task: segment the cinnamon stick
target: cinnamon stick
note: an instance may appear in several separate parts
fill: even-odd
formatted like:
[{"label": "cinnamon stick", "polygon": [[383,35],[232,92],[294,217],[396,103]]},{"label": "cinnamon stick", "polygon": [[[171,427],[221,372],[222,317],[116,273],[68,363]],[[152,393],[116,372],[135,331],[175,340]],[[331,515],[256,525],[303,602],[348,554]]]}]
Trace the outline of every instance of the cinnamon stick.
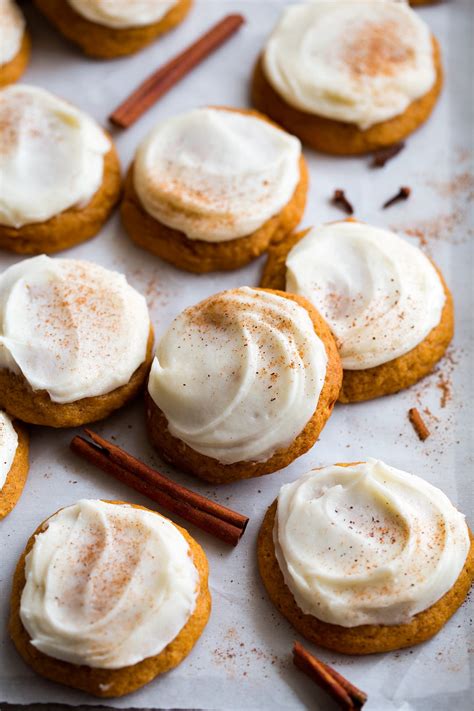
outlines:
[{"label": "cinnamon stick", "polygon": [[118,107],[114,111],[109,117],[109,121],[122,128],[128,128],[162,96],[176,84],[197,65],[235,33],[245,21],[244,16],[237,14],[230,14],[213,26],[209,30],[183,51],[152,74]]},{"label": "cinnamon stick", "polygon": [[178,484],[134,457],[116,445],[104,439],[90,429],[84,429],[92,442],[80,436],[74,436],[69,447],[77,454],[123,483],[145,495],[171,512],[176,514],[210,534],[231,545],[236,546],[245,531],[249,518],[208,499]]},{"label": "cinnamon stick", "polygon": [[419,438],[422,441],[426,440],[429,436],[430,432],[417,408],[411,408],[408,413],[409,419]]},{"label": "cinnamon stick", "polygon": [[344,677],[331,667],[315,657],[298,642],[295,642],[293,649],[293,661],[295,665],[333,698],[344,711],[359,711],[364,705],[367,700],[367,694],[356,687]]}]

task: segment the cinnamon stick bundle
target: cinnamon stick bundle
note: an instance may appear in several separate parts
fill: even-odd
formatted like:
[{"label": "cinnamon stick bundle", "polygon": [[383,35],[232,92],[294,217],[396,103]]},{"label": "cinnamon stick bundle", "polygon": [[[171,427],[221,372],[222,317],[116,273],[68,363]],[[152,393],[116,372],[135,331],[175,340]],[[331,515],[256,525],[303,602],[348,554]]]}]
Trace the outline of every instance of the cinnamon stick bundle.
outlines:
[{"label": "cinnamon stick bundle", "polygon": [[231,545],[236,546],[245,531],[249,519],[242,515],[178,484],[134,457],[116,445],[104,439],[89,429],[84,429],[92,442],[80,436],[75,436],[70,443],[72,451],[123,483],[145,495],[165,508],[210,534]]}]

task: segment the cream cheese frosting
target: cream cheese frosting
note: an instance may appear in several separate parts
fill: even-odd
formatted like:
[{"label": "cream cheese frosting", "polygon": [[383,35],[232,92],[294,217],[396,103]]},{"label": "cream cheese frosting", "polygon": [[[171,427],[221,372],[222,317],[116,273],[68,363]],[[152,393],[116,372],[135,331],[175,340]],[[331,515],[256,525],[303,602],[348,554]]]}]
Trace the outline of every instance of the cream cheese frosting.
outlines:
[{"label": "cream cheese frosting", "polygon": [[20,9],[13,0],[0,0],[0,66],[13,60],[20,50],[25,30],[25,22],[24,17]]},{"label": "cream cheese frosting", "polygon": [[0,410],[0,492],[5,483],[8,474],[12,466],[18,446],[18,435],[14,428],[11,420],[6,413]]},{"label": "cream cheese frosting", "polygon": [[0,194],[0,224],[18,228],[31,223],[46,221],[70,207],[85,207],[99,188],[103,179],[104,157],[111,147],[111,142],[97,123],[77,108],[41,88],[28,85],[17,85],[8,87],[0,91],[0,123],[2,130],[0,145],[0,172],[2,179]]},{"label": "cream cheese frosting", "polygon": [[434,84],[436,77],[431,33],[426,24],[406,3],[389,0],[314,0],[288,7],[270,37],[263,53],[263,67],[267,80],[289,105],[304,112],[355,125],[364,130],[377,123],[388,120],[403,113],[413,101],[428,93]]},{"label": "cream cheese frosting", "polygon": [[286,260],[286,290],[302,295],[311,301],[328,323],[337,341],[344,370],[359,370],[374,367],[403,355],[421,343],[440,322],[446,298],[441,280],[431,261],[417,248],[390,231],[354,221],[341,221],[313,228],[290,251]]},{"label": "cream cheese frosting", "polygon": [[59,403],[74,402],[83,398],[105,394],[129,382],[134,372],[145,360],[150,323],[145,299],[128,284],[124,276],[89,262],[67,259],[53,259],[42,255],[16,263],[0,275],[0,367],[23,375],[33,390],[47,390],[52,401]]},{"label": "cream cheese frosting", "polygon": [[291,199],[300,179],[301,144],[298,139],[265,121],[252,115],[217,108],[200,108],[161,122],[150,134],[138,150],[134,165],[134,185],[140,201],[147,212],[160,222],[183,233],[190,239],[197,239],[209,242],[222,242],[249,235],[282,210]]},{"label": "cream cheese frosting", "polygon": [[66,0],[76,12],[92,22],[108,27],[118,29],[143,26],[155,23],[161,20],[172,8],[178,4],[179,0]]},{"label": "cream cheese frosting", "polygon": [[267,461],[278,449],[288,447],[304,428],[316,410],[326,373],[327,357],[324,344],[316,334],[308,312],[294,301],[269,292],[244,287],[220,293],[184,311],[173,323],[159,344],[149,379],[149,392],[153,400],[166,416],[170,433],[198,452],[226,464],[242,461]]},{"label": "cream cheese frosting", "polygon": [[418,613],[430,607],[452,588],[463,568],[470,548],[469,534],[464,516],[455,509],[443,492],[419,477],[394,468],[374,459],[344,467],[335,465],[312,471],[282,488],[279,495],[274,530],[275,553],[286,583],[302,611],[328,623],[349,627],[367,624],[397,625],[407,623]]},{"label": "cream cheese frosting", "polygon": [[25,561],[25,586],[21,595],[20,617],[34,647],[48,656],[74,664],[104,669],[119,669],[160,653],[179,633],[194,611],[199,590],[199,577],[187,540],[171,522],[154,512],[122,504],[118,505],[98,500],[81,500],[55,513],[35,539],[34,544]]}]

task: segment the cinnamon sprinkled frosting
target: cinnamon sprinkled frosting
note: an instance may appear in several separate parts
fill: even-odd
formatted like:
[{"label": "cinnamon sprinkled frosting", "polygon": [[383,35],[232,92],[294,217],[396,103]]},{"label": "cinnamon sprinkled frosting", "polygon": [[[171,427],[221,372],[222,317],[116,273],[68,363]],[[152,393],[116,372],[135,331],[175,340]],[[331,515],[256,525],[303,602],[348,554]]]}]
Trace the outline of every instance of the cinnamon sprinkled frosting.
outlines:
[{"label": "cinnamon sprinkled frosting", "polygon": [[159,123],[139,148],[134,163],[134,185],[139,198],[145,210],[158,221],[185,234],[188,238],[210,242],[224,242],[253,233],[272,217],[280,212],[291,199],[300,179],[299,163],[301,155],[301,145],[298,139],[258,117],[230,110],[203,107]]},{"label": "cinnamon sprinkled frosting", "polygon": [[315,412],[326,375],[327,357],[324,345],[316,333],[308,312],[301,306],[290,299],[260,290],[244,287],[217,294],[183,312],[173,323],[159,344],[149,379],[149,393],[156,404],[165,414],[171,434],[188,444],[191,448],[224,464],[242,461],[267,461],[278,449],[288,447],[304,428]]},{"label": "cinnamon sprinkled frosting", "polygon": [[440,322],[446,298],[442,282],[432,263],[419,249],[389,231],[356,221],[340,221],[313,228],[290,251],[286,260],[286,287],[288,291],[304,296],[311,301],[328,323],[337,341],[344,370],[360,370],[374,367],[403,355],[421,343]]},{"label": "cinnamon sprinkled frosting", "polygon": [[25,21],[22,13],[16,2],[12,0],[0,0],[0,66],[13,60],[20,50],[21,45],[25,30]]},{"label": "cinnamon sprinkled frosting", "polygon": [[33,390],[47,390],[52,401],[60,403],[74,402],[83,398],[102,395],[128,383],[134,372],[145,360],[150,323],[145,299],[128,284],[124,276],[89,262],[66,259],[53,259],[42,255],[16,263],[0,275],[0,367],[23,375]]},{"label": "cinnamon sprinkled frosting", "polygon": [[48,656],[75,664],[104,669],[119,669],[160,653],[179,633],[194,611],[199,590],[199,577],[187,540],[172,523],[155,512],[96,500],[82,500],[53,514],[38,535],[25,561],[25,585],[21,598],[20,617],[34,647]]},{"label": "cinnamon sprinkled frosting", "polygon": [[263,64],[266,77],[275,90],[292,106],[305,112],[346,123],[355,124],[362,130],[403,113],[412,102],[430,91],[436,79],[431,34],[427,26],[405,1],[381,0],[313,0],[289,6],[269,39],[263,54]]},{"label": "cinnamon sprinkled frosting", "polygon": [[18,436],[10,418],[6,413],[0,410],[0,492],[4,485],[8,474],[12,466],[18,445]]},{"label": "cinnamon sprinkled frosting", "polygon": [[440,490],[419,477],[396,469],[374,459],[347,467],[335,465],[312,471],[280,489],[274,529],[275,552],[286,583],[302,611],[328,623],[349,627],[367,624],[397,625],[409,622],[413,616],[434,604],[454,585],[464,566],[470,546],[468,530],[464,517]]},{"label": "cinnamon sprinkled frosting", "polygon": [[0,224],[18,228],[28,224],[45,221],[72,207],[80,208],[87,205],[102,183],[104,166],[104,157],[111,147],[110,140],[95,121],[77,108],[41,88],[22,84],[6,87],[0,91],[0,173],[2,177],[0,195]]}]

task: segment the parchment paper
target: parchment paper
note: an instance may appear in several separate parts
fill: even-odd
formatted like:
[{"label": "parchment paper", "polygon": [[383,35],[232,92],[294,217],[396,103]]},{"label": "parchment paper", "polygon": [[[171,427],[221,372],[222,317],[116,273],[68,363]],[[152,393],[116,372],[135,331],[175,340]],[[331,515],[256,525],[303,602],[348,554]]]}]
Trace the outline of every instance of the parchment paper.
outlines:
[{"label": "parchment paper", "polygon": [[[343,216],[328,201],[335,187],[345,189],[358,217],[378,225],[404,230],[437,261],[454,293],[457,319],[456,337],[448,356],[433,375],[407,392],[365,404],[337,407],[315,447],[285,470],[267,477],[214,488],[173,471],[175,479],[250,516],[252,522],[237,549],[231,549],[189,526],[210,557],[213,608],[211,620],[195,650],[177,669],[122,700],[100,701],[37,677],[20,659],[7,635],[8,600],[13,569],[29,535],[50,513],[83,497],[117,498],[148,505],[152,503],[77,459],[67,448],[74,431],[32,430],[30,475],[19,505],[0,525],[0,702],[18,703],[106,704],[120,708],[141,707],[219,709],[332,709],[334,704],[291,665],[291,643],[298,636],[267,600],[256,569],[255,538],[266,507],[273,501],[281,485],[315,466],[373,456],[420,475],[441,488],[473,521],[472,414],[473,277],[472,224],[472,128],[474,116],[472,90],[474,18],[471,0],[455,0],[419,10],[440,40],[447,72],[445,90],[431,120],[408,140],[408,147],[382,170],[370,170],[369,158],[335,159],[305,151],[311,170],[309,201],[302,227]],[[227,12],[243,12],[249,21],[237,35],[162,99],[141,121],[125,132],[113,131],[125,170],[137,145],[156,120],[202,104],[248,105],[249,72],[285,1],[258,2],[197,0],[189,19],[175,31],[134,57],[108,62],[89,60],[60,38],[28,3],[26,9],[33,37],[33,56],[24,81],[43,86],[74,102],[105,125],[108,113],[148,74]],[[406,651],[357,659],[313,649],[370,694],[366,711],[463,711],[470,708],[472,663],[472,607],[467,603],[432,641]],[[258,284],[264,258],[235,273],[194,276],[176,270],[131,244],[115,215],[96,238],[63,254],[88,259],[125,273],[132,284],[146,294],[158,338],[181,309],[223,288]],[[136,402],[97,426],[97,430],[166,473],[170,472],[148,445],[144,431],[142,402]],[[430,409],[425,416],[433,435],[422,444],[406,418],[410,406]],[[413,189],[410,200],[383,212],[379,207],[404,184]],[[0,252],[1,270],[18,261],[16,255]]]}]

